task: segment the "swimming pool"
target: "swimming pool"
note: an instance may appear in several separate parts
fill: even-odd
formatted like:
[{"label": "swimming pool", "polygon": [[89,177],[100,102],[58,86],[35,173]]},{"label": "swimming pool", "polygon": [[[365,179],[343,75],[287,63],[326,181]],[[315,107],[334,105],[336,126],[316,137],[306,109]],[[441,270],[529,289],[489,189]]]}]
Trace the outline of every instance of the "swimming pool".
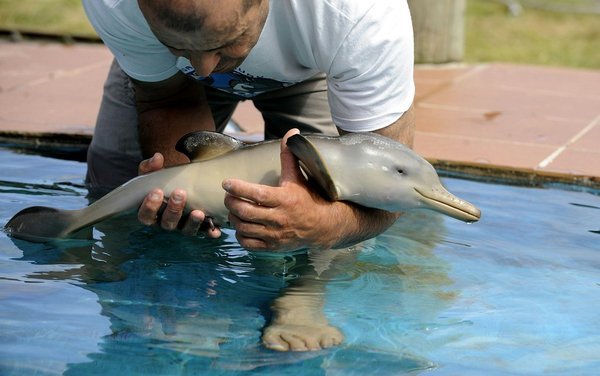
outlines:
[{"label": "swimming pool", "polygon": [[[386,233],[366,243],[354,263],[338,271],[327,282],[325,312],[331,323],[344,332],[345,342],[336,348],[308,353],[280,353],[264,349],[260,344],[261,331],[268,319],[270,302],[308,266],[306,254],[266,255],[249,253],[239,247],[230,231],[221,240],[191,239],[145,227],[128,217],[117,218],[95,226],[92,241],[69,240],[51,244],[36,244],[12,239],[0,231],[0,375],[47,374],[85,375],[104,374],[318,375],[411,374],[455,375],[486,374],[593,374],[600,366],[600,198],[598,192],[516,187],[447,178],[443,182],[454,193],[478,205],[483,213],[482,221],[470,225],[427,211],[404,216]],[[0,148],[0,224],[4,225],[17,210],[34,204],[76,209],[87,204],[82,182],[86,167],[81,163],[20,154]]]}]

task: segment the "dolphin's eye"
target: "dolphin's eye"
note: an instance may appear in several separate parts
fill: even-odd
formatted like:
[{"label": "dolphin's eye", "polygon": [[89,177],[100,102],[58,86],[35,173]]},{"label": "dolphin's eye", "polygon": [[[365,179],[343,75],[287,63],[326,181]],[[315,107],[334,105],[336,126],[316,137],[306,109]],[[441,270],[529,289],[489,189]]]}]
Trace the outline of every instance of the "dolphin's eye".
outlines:
[{"label": "dolphin's eye", "polygon": [[397,171],[400,175],[404,175],[404,170],[399,168],[398,167]]}]

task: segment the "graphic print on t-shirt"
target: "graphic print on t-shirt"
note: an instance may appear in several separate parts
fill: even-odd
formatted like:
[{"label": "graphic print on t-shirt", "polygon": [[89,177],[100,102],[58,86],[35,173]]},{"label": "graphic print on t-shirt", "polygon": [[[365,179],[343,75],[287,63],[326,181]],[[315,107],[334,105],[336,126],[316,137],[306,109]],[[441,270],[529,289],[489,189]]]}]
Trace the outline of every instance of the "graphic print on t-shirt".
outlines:
[{"label": "graphic print on t-shirt", "polygon": [[248,98],[270,91],[287,87],[294,84],[290,82],[284,82],[262,77],[255,77],[236,70],[226,73],[215,73],[211,74],[207,77],[197,75],[194,68],[189,65],[178,65],[180,71],[188,76],[197,80],[206,85],[222,91],[243,97]]}]

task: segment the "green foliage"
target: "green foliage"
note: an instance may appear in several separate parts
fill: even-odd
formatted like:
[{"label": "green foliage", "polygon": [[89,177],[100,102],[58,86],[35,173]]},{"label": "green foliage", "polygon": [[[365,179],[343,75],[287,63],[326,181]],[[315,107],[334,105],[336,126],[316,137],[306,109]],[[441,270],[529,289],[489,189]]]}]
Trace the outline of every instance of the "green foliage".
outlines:
[{"label": "green foliage", "polygon": [[89,23],[84,12],[80,0],[0,0],[0,28],[6,30],[15,30],[25,32],[37,32],[53,34],[76,36],[94,36],[95,32]]},{"label": "green foliage", "polygon": [[506,62],[589,68],[600,68],[600,14],[580,14],[552,12],[525,7],[519,16],[512,16],[502,3],[478,0],[469,0],[467,4],[465,60],[469,62]]},{"label": "green foliage", "polygon": [[[600,15],[560,13],[541,10],[525,7],[520,15],[513,17],[499,1],[481,0],[467,0],[465,61],[470,63],[487,62],[504,62],[590,68],[600,69]],[[32,31],[63,35],[80,36],[91,36],[95,34],[86,17],[79,0],[0,0],[0,29],[8,30]],[[578,0],[561,0],[560,3],[571,3],[575,5]]]}]

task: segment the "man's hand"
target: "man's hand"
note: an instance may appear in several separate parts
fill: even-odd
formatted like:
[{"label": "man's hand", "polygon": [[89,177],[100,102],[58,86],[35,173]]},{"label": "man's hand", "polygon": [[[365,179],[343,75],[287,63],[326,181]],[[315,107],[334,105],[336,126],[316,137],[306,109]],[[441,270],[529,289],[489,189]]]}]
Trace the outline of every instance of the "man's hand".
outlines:
[{"label": "man's hand", "polygon": [[281,176],[279,186],[275,187],[249,183],[241,180],[231,179],[223,181],[223,187],[226,191],[225,205],[230,212],[229,221],[236,230],[236,238],[244,248],[254,250],[287,251],[308,247],[324,249],[334,247],[349,228],[348,219],[352,217],[347,204],[339,202],[328,202],[308,186],[295,157],[286,146],[286,139],[299,131],[293,130],[287,133],[281,143]]},{"label": "man's hand", "polygon": [[[178,227],[182,218],[185,206],[186,198],[186,192],[180,189],[175,189],[171,194],[165,206],[159,223],[162,228],[169,231],[174,230]],[[144,225],[152,225],[158,223],[159,217],[159,212],[164,203],[164,194],[162,190],[158,189],[153,189],[146,197],[142,203],[138,211],[138,218]],[[181,230],[184,235],[195,236],[198,232],[205,218],[204,212],[198,210],[192,210],[181,226]],[[156,153],[152,158],[142,161],[137,169],[140,175],[149,173],[163,168],[164,164],[164,158],[162,154]],[[206,235],[214,239],[220,237],[221,233],[218,228],[209,228]]]}]

